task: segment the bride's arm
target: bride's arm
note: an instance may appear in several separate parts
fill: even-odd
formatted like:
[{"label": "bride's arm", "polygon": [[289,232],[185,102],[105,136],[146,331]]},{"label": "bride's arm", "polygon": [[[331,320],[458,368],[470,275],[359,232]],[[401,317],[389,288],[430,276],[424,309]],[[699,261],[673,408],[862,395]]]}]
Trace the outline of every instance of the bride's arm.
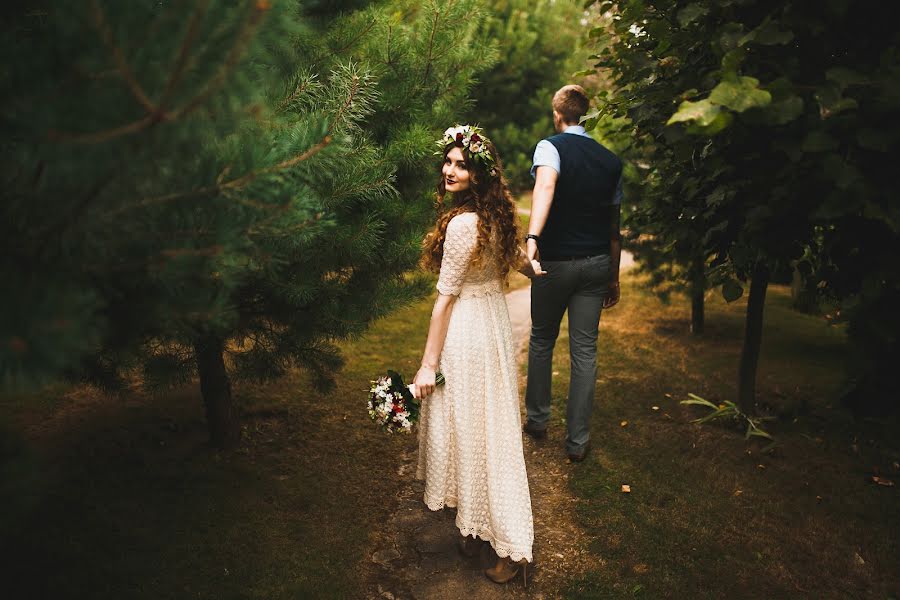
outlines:
[{"label": "bride's arm", "polygon": [[515,270],[523,275],[530,278],[539,277],[547,274],[542,269],[538,260],[529,260],[526,252],[520,247],[518,250],[518,265]]},{"label": "bride's arm", "polygon": [[438,367],[440,357],[446,337],[451,313],[457,296],[451,295],[439,294],[433,308],[429,329],[421,366],[414,379],[416,398],[423,399],[432,393],[435,388],[435,377]]}]

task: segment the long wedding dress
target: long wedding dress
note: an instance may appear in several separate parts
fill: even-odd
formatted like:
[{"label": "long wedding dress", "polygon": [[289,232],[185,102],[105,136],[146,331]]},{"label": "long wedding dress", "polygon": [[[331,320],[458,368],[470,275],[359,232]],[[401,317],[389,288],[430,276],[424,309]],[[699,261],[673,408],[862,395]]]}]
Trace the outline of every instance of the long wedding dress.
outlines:
[{"label": "long wedding dress", "polygon": [[417,477],[425,480],[424,500],[430,510],[439,510],[446,506],[457,507],[456,524],[463,535],[474,535],[490,542],[499,557],[532,561],[533,525],[530,496],[524,460],[514,346],[502,279],[487,254],[478,268],[470,265],[477,238],[477,213],[458,214],[448,223],[437,290],[443,295],[459,295],[453,306],[439,366],[447,381],[423,401],[420,421]]}]

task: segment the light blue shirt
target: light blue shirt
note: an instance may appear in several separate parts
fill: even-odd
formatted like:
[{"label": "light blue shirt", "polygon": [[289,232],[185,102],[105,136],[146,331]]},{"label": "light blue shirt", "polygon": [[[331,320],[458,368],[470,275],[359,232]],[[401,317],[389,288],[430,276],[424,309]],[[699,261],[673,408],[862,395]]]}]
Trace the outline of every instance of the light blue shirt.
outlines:
[{"label": "light blue shirt", "polygon": [[[536,176],[537,167],[542,166],[547,166],[553,168],[559,175],[561,170],[559,153],[553,144],[546,139],[540,141],[536,146],[533,158],[533,165],[531,169],[532,178]],[[570,125],[566,127],[562,133],[580,135],[586,137],[590,137],[582,126],[578,125]],[[623,188],[622,177],[620,176],[616,188],[612,203],[615,205],[621,204],[623,197]]]}]

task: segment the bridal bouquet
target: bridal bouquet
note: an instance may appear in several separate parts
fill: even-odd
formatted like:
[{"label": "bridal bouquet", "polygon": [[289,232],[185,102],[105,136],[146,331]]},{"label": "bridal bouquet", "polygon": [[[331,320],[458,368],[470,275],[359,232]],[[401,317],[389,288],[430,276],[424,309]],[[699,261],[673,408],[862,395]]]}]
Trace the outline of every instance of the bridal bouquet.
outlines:
[{"label": "bridal bouquet", "polygon": [[[386,375],[372,381],[368,403],[368,411],[371,418],[389,433],[399,432],[410,433],[413,424],[419,419],[420,403],[414,396],[412,391],[415,384],[405,385],[401,375],[395,371],[389,370]],[[445,383],[442,373],[436,373],[436,384],[441,385]]]}]

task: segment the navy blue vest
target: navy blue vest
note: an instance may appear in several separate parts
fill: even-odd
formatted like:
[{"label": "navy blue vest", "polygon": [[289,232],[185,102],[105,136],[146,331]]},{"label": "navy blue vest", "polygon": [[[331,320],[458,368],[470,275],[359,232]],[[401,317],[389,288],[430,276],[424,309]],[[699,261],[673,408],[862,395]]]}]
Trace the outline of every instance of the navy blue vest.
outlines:
[{"label": "navy blue vest", "polygon": [[561,133],[547,139],[560,154],[560,170],[549,215],[538,244],[541,260],[550,260],[610,253],[611,207],[622,170],[622,164],[619,158],[609,150],[591,138],[582,135]]}]

